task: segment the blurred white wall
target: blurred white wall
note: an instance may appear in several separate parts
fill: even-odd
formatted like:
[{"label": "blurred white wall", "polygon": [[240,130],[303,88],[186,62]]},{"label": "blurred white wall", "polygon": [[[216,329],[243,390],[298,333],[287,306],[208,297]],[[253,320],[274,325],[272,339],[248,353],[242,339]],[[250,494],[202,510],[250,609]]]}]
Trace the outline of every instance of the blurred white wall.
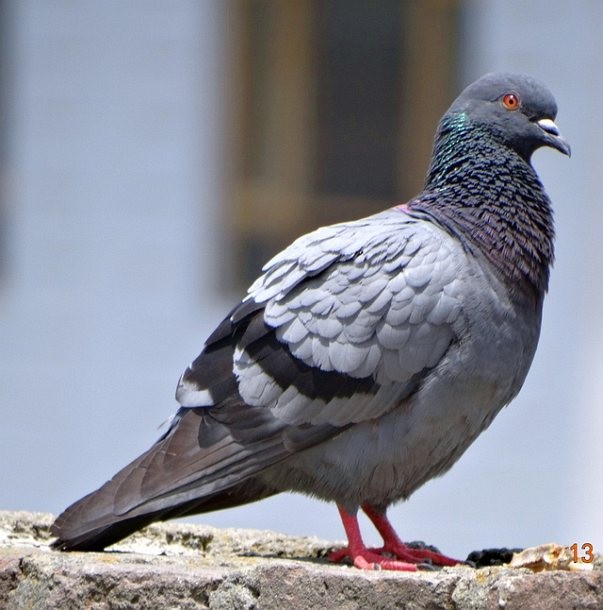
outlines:
[{"label": "blurred white wall", "polygon": [[[227,255],[220,246],[222,189],[224,6],[220,0],[125,2],[14,0],[7,3],[13,48],[8,170],[8,259],[0,285],[0,509],[59,510],[108,478],[158,437],[157,425],[175,409],[173,391],[179,375],[227,307],[215,290],[218,261]],[[444,478],[430,483],[391,512],[404,538],[423,538],[458,556],[485,546],[523,546],[554,540],[565,543],[590,541],[603,550],[603,531],[600,518],[603,414],[603,328],[598,311],[603,296],[598,229],[603,220],[601,123],[603,4],[596,0],[469,1],[465,6],[463,83],[486,72],[500,69],[529,72],[548,83],[559,101],[558,124],[574,148],[571,161],[552,151],[539,151],[535,161],[555,205],[558,232],[557,260],[547,301],[541,344],[524,391]],[[339,539],[343,536],[334,507],[297,496],[280,496],[259,504],[200,517],[202,521],[219,525],[262,527]]]},{"label": "blurred white wall", "polygon": [[214,293],[220,251],[218,221],[222,182],[221,86],[222,70],[222,9],[220,1],[141,2],[20,0],[8,3],[5,13],[11,38],[9,106],[7,228],[9,258],[0,282],[0,402],[3,414],[0,437],[0,507],[56,511],[109,476],[157,437],[157,426],[173,412],[175,384],[182,370],[195,355],[224,308]]}]

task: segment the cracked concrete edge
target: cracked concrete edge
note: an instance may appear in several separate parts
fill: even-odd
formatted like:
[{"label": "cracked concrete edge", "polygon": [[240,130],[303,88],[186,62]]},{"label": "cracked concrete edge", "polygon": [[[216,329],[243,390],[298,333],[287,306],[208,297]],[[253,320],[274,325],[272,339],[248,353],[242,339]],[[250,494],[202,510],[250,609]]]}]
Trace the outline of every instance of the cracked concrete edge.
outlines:
[{"label": "cracked concrete edge", "polygon": [[102,610],[112,608],[209,608],[213,610],[291,608],[351,609],[364,608],[460,609],[493,608],[546,610],[572,608],[603,609],[603,572],[600,564],[591,572],[566,572],[558,571],[534,573],[524,569],[488,568],[477,570],[462,566],[418,573],[362,572],[352,568],[328,564],[323,557],[334,544],[311,538],[298,538],[257,530],[222,530],[201,525],[170,523],[153,525],[104,553],[62,553],[49,550],[51,514],[0,511],[0,608],[40,610],[50,608],[68,609],[86,607]]}]

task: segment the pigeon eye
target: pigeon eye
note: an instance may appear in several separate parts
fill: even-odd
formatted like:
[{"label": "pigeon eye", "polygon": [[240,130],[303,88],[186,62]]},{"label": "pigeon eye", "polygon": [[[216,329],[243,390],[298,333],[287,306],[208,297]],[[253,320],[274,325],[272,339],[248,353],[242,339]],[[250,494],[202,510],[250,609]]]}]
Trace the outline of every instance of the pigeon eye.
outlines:
[{"label": "pigeon eye", "polygon": [[510,92],[505,94],[502,98],[502,103],[504,107],[508,110],[515,110],[519,108],[520,104],[520,99],[518,95]]}]

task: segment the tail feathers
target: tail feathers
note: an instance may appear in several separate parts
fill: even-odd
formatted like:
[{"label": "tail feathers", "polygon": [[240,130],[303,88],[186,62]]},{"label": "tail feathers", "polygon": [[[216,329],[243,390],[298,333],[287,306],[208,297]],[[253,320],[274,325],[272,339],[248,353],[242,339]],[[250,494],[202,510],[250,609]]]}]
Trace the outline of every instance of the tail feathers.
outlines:
[{"label": "tail feathers", "polygon": [[266,498],[279,492],[266,486],[264,482],[251,478],[229,488],[210,495],[181,502],[175,500],[172,505],[166,504],[165,509],[133,515],[118,515],[112,512],[99,515],[98,507],[106,502],[98,502],[100,496],[106,493],[106,489],[114,481],[110,481],[98,490],[83,498],[71,506],[58,517],[51,528],[51,533],[58,538],[50,545],[55,549],[65,551],[100,551],[155,521],[160,521],[233,507]]},{"label": "tail feathers", "polygon": [[[242,442],[233,437],[228,423],[221,423],[201,409],[183,411],[167,433],[145,453],[124,468],[100,488],[73,504],[57,518],[50,531],[59,538],[52,547],[64,550],[100,550],[154,521],[243,504],[277,493],[259,480],[258,473],[288,455],[277,427],[273,433],[253,442]],[[245,423],[256,414],[256,419],[266,420],[265,410],[247,407]]]},{"label": "tail feathers", "polygon": [[70,534],[68,529],[64,531],[61,523],[57,520],[51,529],[51,532],[58,537],[51,545],[52,548],[63,551],[101,551],[107,547],[119,541],[156,520],[156,515],[150,514],[115,522],[103,527],[83,531],[78,534]]},{"label": "tail feathers", "polygon": [[329,438],[340,429],[329,425],[292,427],[276,418],[265,407],[254,407],[235,401],[223,405],[214,411],[203,408],[181,410],[168,432],[146,452],[124,468],[100,488],[72,505],[58,517],[50,530],[58,538],[52,547],[64,550],[101,550],[154,521],[236,506],[264,498],[282,491],[272,487],[266,470],[288,458],[291,454]]}]

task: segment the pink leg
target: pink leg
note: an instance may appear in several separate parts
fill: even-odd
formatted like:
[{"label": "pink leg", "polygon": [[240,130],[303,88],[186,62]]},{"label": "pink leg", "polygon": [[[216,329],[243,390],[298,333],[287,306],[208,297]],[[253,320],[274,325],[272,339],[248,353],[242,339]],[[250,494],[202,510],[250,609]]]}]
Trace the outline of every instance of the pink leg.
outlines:
[{"label": "pink leg", "polygon": [[425,549],[413,549],[408,547],[401,541],[393,527],[387,518],[385,511],[377,509],[368,504],[363,504],[362,509],[372,522],[384,540],[383,548],[370,550],[380,553],[386,552],[392,554],[404,562],[419,563],[430,560],[433,564],[443,566],[451,566],[458,565],[459,561],[438,553]]},{"label": "pink leg", "polygon": [[416,566],[412,563],[389,559],[371,550],[367,549],[362,539],[359,528],[356,514],[350,514],[343,507],[338,505],[338,507],[344,528],[348,541],[348,546],[343,549],[334,552],[329,555],[329,559],[334,562],[340,562],[346,557],[352,560],[355,567],[362,569],[381,569],[403,571],[416,571]]}]

